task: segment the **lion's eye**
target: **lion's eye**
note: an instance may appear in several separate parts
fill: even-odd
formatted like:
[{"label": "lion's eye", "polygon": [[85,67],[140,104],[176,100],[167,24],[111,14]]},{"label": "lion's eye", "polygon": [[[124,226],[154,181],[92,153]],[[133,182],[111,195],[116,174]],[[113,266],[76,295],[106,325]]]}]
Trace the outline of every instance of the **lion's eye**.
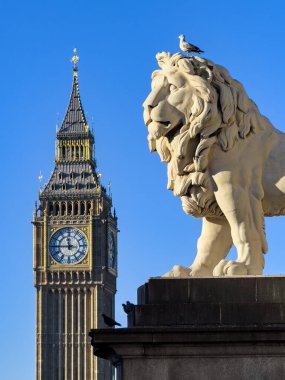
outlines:
[{"label": "lion's eye", "polygon": [[170,92],[173,92],[177,90],[177,87],[175,85],[171,84],[170,83],[170,88],[169,86]]}]

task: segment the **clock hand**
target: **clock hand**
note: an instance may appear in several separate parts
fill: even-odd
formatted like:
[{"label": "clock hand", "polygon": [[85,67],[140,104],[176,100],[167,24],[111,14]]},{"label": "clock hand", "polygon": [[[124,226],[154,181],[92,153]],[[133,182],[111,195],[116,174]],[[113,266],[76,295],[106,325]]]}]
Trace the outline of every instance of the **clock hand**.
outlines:
[{"label": "clock hand", "polygon": [[68,249],[69,250],[70,250],[74,247],[71,243],[71,241],[70,237],[67,237],[67,241],[68,247],[67,245]]},{"label": "clock hand", "polygon": [[71,249],[67,247],[71,247],[72,249],[73,245],[52,245],[54,246],[50,245],[51,248],[66,248]]},{"label": "clock hand", "polygon": [[51,248],[55,248],[68,247],[67,245],[50,245]]}]

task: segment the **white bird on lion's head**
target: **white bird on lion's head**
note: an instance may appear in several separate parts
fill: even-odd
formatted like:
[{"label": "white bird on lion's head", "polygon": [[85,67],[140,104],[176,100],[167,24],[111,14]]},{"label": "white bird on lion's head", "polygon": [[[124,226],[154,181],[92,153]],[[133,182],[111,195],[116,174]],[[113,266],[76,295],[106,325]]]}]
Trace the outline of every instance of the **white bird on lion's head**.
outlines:
[{"label": "white bird on lion's head", "polygon": [[180,34],[178,38],[180,39],[180,43],[179,45],[180,49],[188,54],[192,52],[194,53],[198,53],[199,54],[204,52],[197,46],[187,42],[186,40],[185,42],[185,36],[184,34]]}]

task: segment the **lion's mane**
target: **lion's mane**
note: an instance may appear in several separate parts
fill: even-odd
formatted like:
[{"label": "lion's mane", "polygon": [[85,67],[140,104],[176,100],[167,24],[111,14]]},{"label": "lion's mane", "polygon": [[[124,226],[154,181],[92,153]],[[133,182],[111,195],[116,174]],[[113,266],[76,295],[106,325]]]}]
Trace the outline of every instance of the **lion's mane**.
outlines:
[{"label": "lion's mane", "polygon": [[[185,212],[194,216],[222,215],[222,212],[216,202],[213,191],[212,180],[208,172],[208,166],[209,154],[213,145],[218,143],[222,150],[229,151],[239,139],[245,139],[250,135],[271,125],[267,118],[261,115],[256,105],[247,95],[241,83],[231,77],[227,70],[209,60],[198,57],[186,57],[179,53],[174,54],[162,52],[157,54],[158,65],[163,69],[183,72],[186,76],[190,85],[190,89],[193,93],[192,97],[193,105],[185,110],[185,124],[171,140],[167,137],[160,137],[156,142],[156,148],[162,160],[168,163],[168,188],[174,191],[175,195],[180,196],[182,200],[182,206]],[[191,163],[189,161],[189,141],[197,139],[197,147]],[[153,76],[157,75],[161,71],[154,71]]]}]

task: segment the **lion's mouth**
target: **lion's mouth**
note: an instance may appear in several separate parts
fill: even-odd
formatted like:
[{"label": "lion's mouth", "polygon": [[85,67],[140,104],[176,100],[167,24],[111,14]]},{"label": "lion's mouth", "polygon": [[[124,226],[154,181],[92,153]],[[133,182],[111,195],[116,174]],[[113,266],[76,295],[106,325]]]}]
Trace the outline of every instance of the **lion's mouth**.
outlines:
[{"label": "lion's mouth", "polygon": [[163,125],[167,127],[169,127],[171,125],[170,121],[157,121],[150,119],[145,123],[147,127],[153,122],[157,124],[158,125]]},{"label": "lion's mouth", "polygon": [[167,137],[171,140],[180,128],[184,125],[182,121],[179,122],[174,125],[169,121],[159,121],[149,120],[146,125],[147,125],[150,135],[157,139],[163,136]]},{"label": "lion's mouth", "polygon": [[171,142],[177,133],[177,131],[178,133],[183,126],[184,124],[182,121],[176,125],[168,131],[165,135],[169,140]]},{"label": "lion's mouth", "polygon": [[160,121],[159,124],[165,125],[167,128],[171,126],[171,123],[168,121]]}]

